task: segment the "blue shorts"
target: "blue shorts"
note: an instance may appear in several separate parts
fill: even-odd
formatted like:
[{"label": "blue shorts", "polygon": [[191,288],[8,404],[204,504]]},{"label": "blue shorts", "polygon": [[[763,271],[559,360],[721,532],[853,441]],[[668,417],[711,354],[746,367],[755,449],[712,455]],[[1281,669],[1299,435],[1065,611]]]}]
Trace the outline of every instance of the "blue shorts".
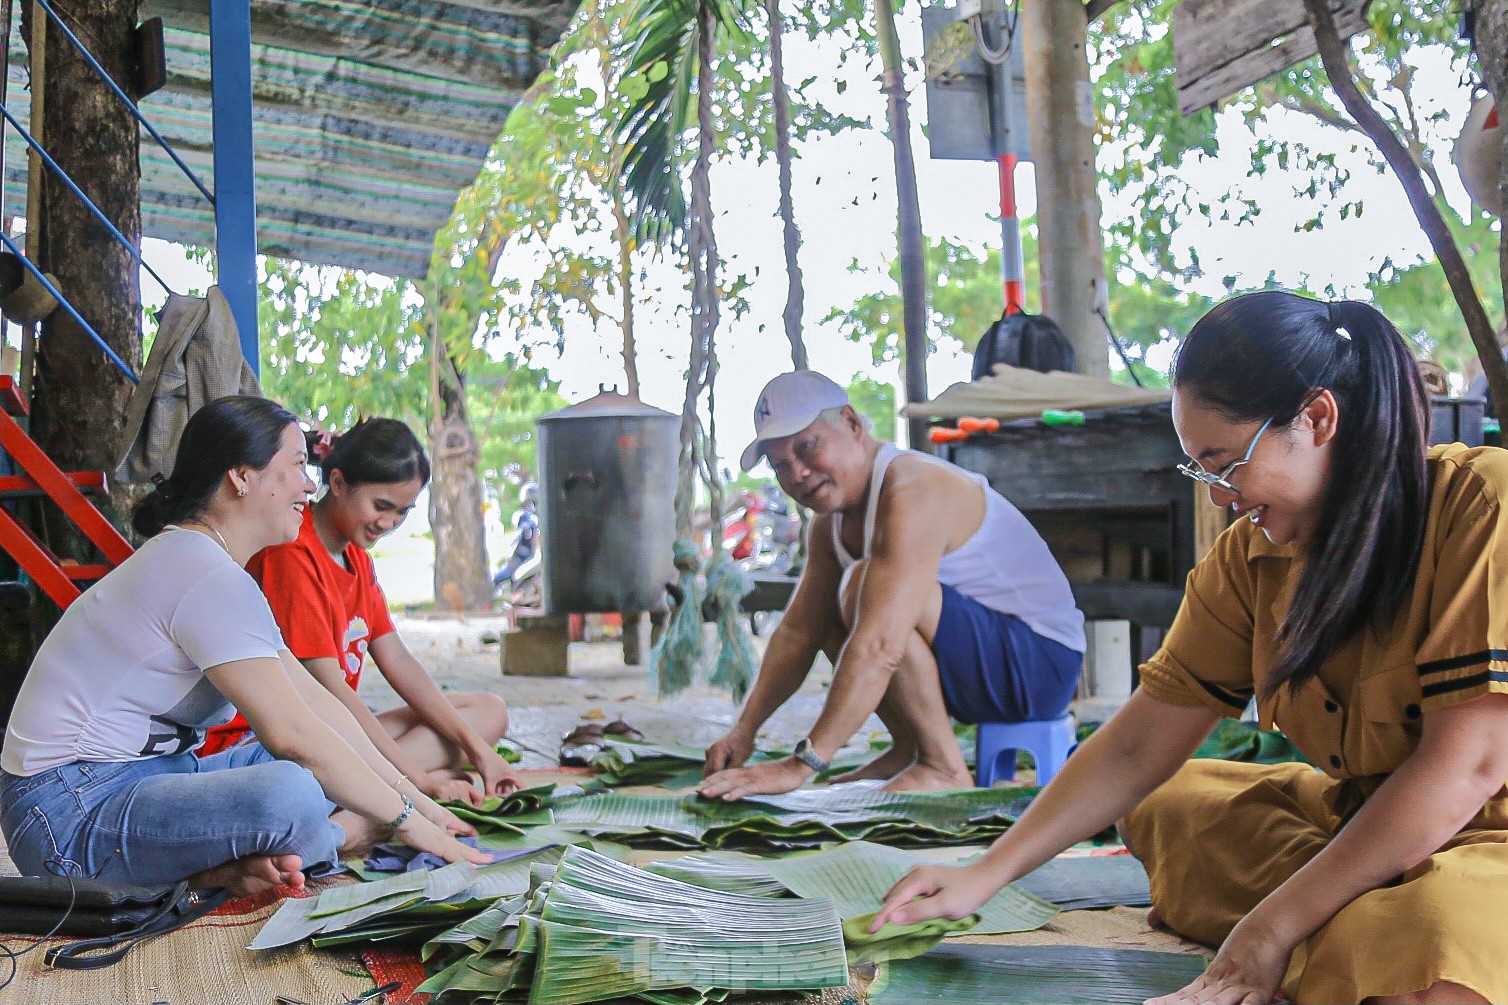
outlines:
[{"label": "blue shorts", "polygon": [[947,585],[942,585],[942,609],[932,648],[938,665],[942,692],[948,712],[957,721],[967,723],[1053,720],[1064,714],[1075,693],[1083,662],[1083,654],[1038,634],[1017,617],[988,608]]}]

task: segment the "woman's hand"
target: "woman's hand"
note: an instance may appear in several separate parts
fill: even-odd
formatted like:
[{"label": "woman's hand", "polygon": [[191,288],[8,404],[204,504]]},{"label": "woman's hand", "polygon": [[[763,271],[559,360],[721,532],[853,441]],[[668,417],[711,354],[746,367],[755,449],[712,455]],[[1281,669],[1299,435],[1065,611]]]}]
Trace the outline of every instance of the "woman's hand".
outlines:
[{"label": "woman's hand", "polygon": [[522,787],[519,776],[509,763],[490,747],[486,747],[476,753],[473,758],[473,763],[482,779],[481,798],[492,796],[505,796]]},{"label": "woman's hand", "polygon": [[1204,974],[1194,982],[1174,994],[1149,1000],[1146,1005],[1268,1005],[1277,995],[1296,944],[1280,936],[1264,923],[1259,908],[1239,923],[1224,942]]},{"label": "woman's hand", "polygon": [[452,863],[466,861],[474,865],[484,865],[492,862],[492,856],[487,852],[461,844],[453,835],[426,817],[416,813],[411,815],[397,831],[396,836],[410,847],[422,852],[431,852]]},{"label": "woman's hand", "polygon": [[876,916],[870,930],[876,932],[887,923],[907,925],[938,918],[959,919],[974,913],[1000,889],[1002,884],[989,874],[980,861],[966,866],[929,865],[914,867],[887,893],[883,906]]},{"label": "woman's hand", "polygon": [[461,820],[452,813],[439,805],[427,795],[420,793],[413,799],[417,813],[441,829],[451,834],[466,836],[476,836],[477,832],[475,827]]},{"label": "woman's hand", "polygon": [[485,796],[469,779],[459,779],[442,772],[433,772],[426,776],[421,789],[423,793],[438,803],[454,801],[466,803],[473,806],[480,805]]}]

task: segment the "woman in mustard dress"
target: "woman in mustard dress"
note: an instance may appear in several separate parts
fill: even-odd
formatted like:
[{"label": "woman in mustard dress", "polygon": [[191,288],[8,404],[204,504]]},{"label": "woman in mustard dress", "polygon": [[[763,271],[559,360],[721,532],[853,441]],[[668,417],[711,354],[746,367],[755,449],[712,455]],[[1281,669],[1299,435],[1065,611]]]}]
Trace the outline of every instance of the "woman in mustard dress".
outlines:
[{"label": "woman in mustard dress", "polygon": [[[1189,576],[1180,613],[1129,702],[1078,750],[1020,821],[974,865],[915,869],[889,893],[880,922],[965,916],[1004,885],[1114,821],[1150,875],[1154,921],[1219,950],[1204,976],[1162,1002],[1257,1005],[1282,992],[1299,1003],[1508,1002],[1504,904],[1508,888],[1508,451],[1427,444],[1429,405],[1406,342],[1378,311],[1360,302],[1321,303],[1275,290],[1233,298],[1214,309],[1191,330],[1175,363],[1173,419],[1191,463],[1182,468],[1239,517]],[[1254,697],[1263,727],[1282,729],[1315,764],[1260,765],[1188,759],[1220,716],[1238,716]]]}]

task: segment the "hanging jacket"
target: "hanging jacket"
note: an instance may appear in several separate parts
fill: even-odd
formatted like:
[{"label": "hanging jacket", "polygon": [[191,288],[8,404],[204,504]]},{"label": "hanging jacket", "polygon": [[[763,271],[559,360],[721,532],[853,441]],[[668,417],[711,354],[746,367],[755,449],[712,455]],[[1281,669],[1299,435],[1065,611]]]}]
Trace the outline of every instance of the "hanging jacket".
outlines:
[{"label": "hanging jacket", "polygon": [[141,378],[128,403],[123,438],[126,445],[113,477],[121,483],[145,483],[155,475],[171,476],[177,445],[188,418],[206,403],[232,394],[261,394],[257,378],[244,357],[230,307],[218,287],[211,287],[204,298],[171,294],[159,317],[159,329]]}]

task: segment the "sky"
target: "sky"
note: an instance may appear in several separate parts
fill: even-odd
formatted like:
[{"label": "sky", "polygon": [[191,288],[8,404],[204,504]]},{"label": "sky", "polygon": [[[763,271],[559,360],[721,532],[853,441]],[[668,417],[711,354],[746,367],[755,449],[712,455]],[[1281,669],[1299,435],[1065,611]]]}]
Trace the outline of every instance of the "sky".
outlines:
[{"label": "sky", "polygon": [[[1262,179],[1246,179],[1252,132],[1231,112],[1216,116],[1223,156],[1188,166],[1184,175],[1210,196],[1238,186],[1263,207],[1254,225],[1190,223],[1176,238],[1197,250],[1206,274],[1189,285],[1211,297],[1224,293],[1223,277],[1234,276],[1237,286],[1256,286],[1272,271],[1280,281],[1356,295],[1385,256],[1405,265],[1428,253],[1428,245],[1392,175],[1378,175],[1334,133],[1301,116],[1276,114],[1271,128],[1317,147],[1339,150],[1341,162],[1356,168],[1344,197],[1364,199],[1369,212],[1344,222],[1331,215],[1324,229],[1301,235],[1294,228],[1313,214],[1313,205],[1293,195],[1308,179],[1273,169]],[[837,67],[822,46],[794,36],[787,41],[788,77],[819,76],[827,81],[830,108],[872,121],[875,127],[800,143],[794,171],[794,202],[803,240],[799,260],[805,276],[805,337],[813,366],[845,384],[857,372],[895,381],[894,370],[874,372],[867,347],[848,342],[835,325],[821,323],[826,314],[890,283],[883,271],[896,246],[896,208],[891,146],[883,130],[885,109],[872,66]],[[748,293],[753,309],[742,320],[725,316],[716,336],[722,371],[716,406],[720,454],[729,468],[752,433],[752,409],[763,382],[790,367],[782,323],[785,281],[774,163],[720,162],[713,168],[712,195],[724,273],[755,276]],[[997,175],[992,162],[931,161],[924,129],[928,112],[919,74],[907,75],[924,232],[984,248],[999,244]],[[637,324],[643,400],[675,412],[683,395],[685,361],[689,348],[689,313],[675,309],[682,279],[667,265],[650,268],[666,289],[650,290]],[[569,329],[563,356],[539,355],[573,403],[623,381],[617,329],[594,330],[584,319]],[[1442,60],[1424,60],[1420,68],[1421,115],[1441,111],[1439,164],[1453,203],[1464,211],[1468,203],[1448,159],[1448,146],[1469,106],[1470,92]],[[144,256],[177,286],[202,289],[211,278],[174,246],[148,239]],[[930,393],[968,377],[969,358],[945,349],[928,358]],[[501,268],[526,280],[543,266],[528,248],[515,246],[505,254]],[[1022,165],[1016,176],[1021,216],[1036,209],[1032,165]],[[920,25],[914,5],[900,26],[903,53],[921,52]],[[1135,206],[1110,199],[1104,218],[1135,214]],[[143,295],[149,306],[161,297],[152,280],[143,278]],[[1027,308],[1038,309],[1036,290],[1027,290]]]}]

